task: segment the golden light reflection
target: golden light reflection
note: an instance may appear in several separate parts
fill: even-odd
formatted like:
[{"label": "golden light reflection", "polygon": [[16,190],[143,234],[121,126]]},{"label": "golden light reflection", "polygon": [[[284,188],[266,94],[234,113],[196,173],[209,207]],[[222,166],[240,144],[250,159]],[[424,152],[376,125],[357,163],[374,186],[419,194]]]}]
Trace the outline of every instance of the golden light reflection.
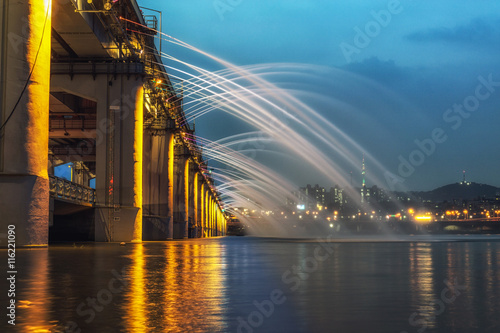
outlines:
[{"label": "golden light reflection", "polygon": [[35,250],[30,250],[31,259],[29,269],[29,275],[37,277],[30,279],[26,288],[18,293],[16,292],[17,303],[16,326],[21,327],[23,332],[38,332],[36,333],[52,332],[55,326],[55,322],[50,323],[50,307],[48,304],[50,301],[50,296],[48,293],[49,286],[48,271],[48,249],[39,249]]},{"label": "golden light reflection", "polygon": [[224,247],[219,244],[190,243],[172,242],[166,245],[161,255],[148,255],[142,244],[137,244],[132,253],[132,263],[129,270],[130,276],[124,303],[125,311],[125,325],[132,332],[150,332],[154,331],[169,332],[193,332],[199,329],[202,322],[202,330],[208,332],[222,332],[227,331],[223,305],[229,301],[225,297],[225,281],[224,276],[225,262]]},{"label": "golden light reflection", "polygon": [[151,331],[147,327],[147,321],[145,308],[146,304],[145,268],[144,247],[142,243],[139,243],[133,246],[135,246],[132,253],[132,263],[127,275],[129,276],[129,285],[127,289],[128,293],[125,295],[126,303],[126,314],[125,318],[126,326],[130,328],[134,332],[147,332]]},{"label": "golden light reflection", "polygon": [[224,290],[224,278],[221,271],[224,267],[224,263],[220,259],[224,258],[219,245],[189,244],[181,247],[169,246],[165,249],[165,257],[169,259],[165,269],[165,281],[163,301],[166,309],[163,321],[169,332],[193,332],[201,323],[205,323],[204,331],[215,332],[221,332],[225,331],[224,319],[221,315],[223,311],[222,307]]},{"label": "golden light reflection", "polygon": [[[410,286],[411,286],[413,302],[419,305],[419,311],[422,315],[427,313],[431,314],[436,310],[432,305],[434,300],[438,298],[434,289],[434,276],[432,252],[431,244],[423,243],[412,243],[410,246],[409,256],[410,266]],[[430,316],[427,321],[427,328],[436,328],[436,319]]]}]

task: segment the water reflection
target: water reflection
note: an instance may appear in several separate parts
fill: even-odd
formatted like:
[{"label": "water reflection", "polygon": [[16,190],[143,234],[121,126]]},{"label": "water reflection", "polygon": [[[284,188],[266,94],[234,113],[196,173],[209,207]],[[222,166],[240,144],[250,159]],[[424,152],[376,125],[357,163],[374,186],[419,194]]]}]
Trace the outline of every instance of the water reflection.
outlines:
[{"label": "water reflection", "polygon": [[195,332],[199,331],[210,332],[224,332],[226,327],[223,309],[227,306],[224,296],[224,284],[225,259],[224,246],[187,243],[170,246],[163,246],[159,252],[157,248],[151,248],[141,244],[136,245],[131,255],[132,262],[129,269],[130,283],[124,298],[123,308],[126,313],[126,330],[133,332],[150,332],[154,330],[160,330],[164,332]]},{"label": "water reflection", "polygon": [[[19,250],[17,258],[19,277],[17,284],[17,332],[226,332],[249,331],[242,328],[241,322],[253,317],[253,332],[352,332],[434,332],[498,332],[500,307],[500,242],[492,240],[464,242],[379,242],[336,243],[329,254],[316,242],[246,238],[222,238],[183,241],[155,242],[122,246],[115,244],[86,244],[82,246],[61,246],[35,250]],[[281,290],[286,300],[283,304],[276,304],[271,315],[258,317],[256,303],[263,304],[275,288]],[[449,302],[442,296],[449,284],[459,285],[458,292],[446,291]],[[0,324],[0,331],[13,331],[4,319]],[[5,279],[0,284],[2,290],[8,290]],[[283,280],[283,274],[288,271],[292,272]],[[319,254],[327,259],[313,259]]]},{"label": "water reflection", "polygon": [[[50,319],[50,305],[48,290],[49,292],[48,265],[48,253],[46,249],[34,249],[30,251],[28,270],[23,272],[22,276],[27,276],[36,277],[36,279],[28,279],[26,285],[21,289],[17,288],[16,299],[18,313],[22,310],[23,316],[17,316],[17,325],[25,328],[27,332],[37,332],[42,333],[47,332],[51,332],[55,325]],[[18,286],[22,281],[17,281]]]},{"label": "water reflection", "polygon": [[[142,333],[150,331],[148,323],[146,304],[146,290],[145,269],[144,248],[143,244],[135,244],[131,257],[132,261],[127,273],[129,279],[127,292],[125,295],[125,300],[122,305],[126,314],[125,319],[125,326],[130,329],[130,331]],[[153,293],[154,289],[150,292]]]},{"label": "water reflection", "polygon": [[438,305],[435,301],[438,298],[434,289],[436,283],[434,275],[434,270],[432,254],[433,246],[429,243],[411,243],[409,254],[410,270],[409,274],[410,280],[410,286],[412,293],[412,300],[413,304],[419,304],[417,311],[420,314],[409,321],[415,322],[421,320],[425,320],[425,325],[429,328],[436,328],[436,317],[432,314],[434,314]]}]

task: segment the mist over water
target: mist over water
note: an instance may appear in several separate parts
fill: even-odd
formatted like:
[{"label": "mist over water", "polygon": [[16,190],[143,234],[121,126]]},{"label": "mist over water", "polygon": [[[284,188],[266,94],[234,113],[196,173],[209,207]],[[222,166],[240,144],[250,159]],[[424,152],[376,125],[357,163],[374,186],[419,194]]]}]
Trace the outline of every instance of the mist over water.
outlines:
[{"label": "mist over water", "polygon": [[[251,232],[259,234],[288,236],[297,233],[297,216],[277,222],[269,213],[264,224],[257,227],[257,221],[245,217],[232,208],[244,207],[254,211],[262,212],[282,210],[287,198],[293,197],[292,192],[309,182],[321,182],[327,187],[337,185],[345,190],[345,195],[355,201],[359,200],[359,191],[355,188],[361,181],[360,171],[362,158],[369,167],[369,171],[365,176],[369,184],[384,187],[397,185],[401,189],[405,182],[391,174],[390,185],[387,178],[388,170],[381,161],[349,134],[351,129],[364,130],[372,139],[368,140],[380,145],[393,139],[384,121],[365,111],[370,103],[373,109],[414,110],[413,106],[378,84],[360,76],[338,69],[302,64],[261,64],[246,66],[237,66],[207,53],[170,36],[163,34],[164,40],[191,50],[199,57],[211,60],[215,69],[210,71],[163,52],[169,74],[183,94],[183,104],[187,122],[197,122],[197,133],[205,133],[207,125],[212,131],[231,134],[218,136],[215,141],[199,136],[184,135],[202,146],[203,153],[208,163],[208,170],[216,181],[227,210],[254,226]],[[307,230],[311,235],[322,234],[324,230]],[[330,109],[329,114],[319,113],[316,109]],[[371,207],[365,203],[363,210],[372,211]]]}]

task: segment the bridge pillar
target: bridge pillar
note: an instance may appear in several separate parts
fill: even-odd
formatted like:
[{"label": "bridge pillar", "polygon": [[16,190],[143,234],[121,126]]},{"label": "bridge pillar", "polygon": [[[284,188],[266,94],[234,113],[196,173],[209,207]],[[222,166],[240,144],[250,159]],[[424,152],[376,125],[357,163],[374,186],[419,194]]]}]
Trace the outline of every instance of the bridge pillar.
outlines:
[{"label": "bridge pillar", "polygon": [[117,75],[115,80],[111,75],[105,84],[108,88],[96,84],[97,88],[102,90],[99,100],[105,100],[106,93],[108,103],[97,103],[97,123],[101,124],[104,120],[107,124],[107,132],[96,143],[96,190],[97,194],[95,236],[95,241],[132,242],[142,242],[143,166],[143,82],[139,79],[130,78],[125,75]]},{"label": "bridge pillar", "polygon": [[204,187],[203,196],[204,200],[203,201],[203,233],[204,237],[209,237],[209,201],[208,188],[207,190],[208,185],[204,182]]},{"label": "bridge pillar", "polygon": [[188,238],[194,238],[194,231],[195,225],[193,208],[194,202],[194,182],[193,163],[189,158],[186,162],[185,169],[185,206],[184,208],[185,212],[184,217],[185,215],[185,222],[188,227]]},{"label": "bridge pillar", "polygon": [[[48,245],[49,209],[48,152],[48,135],[50,71],[51,37],[51,0],[27,0],[25,1],[3,1],[0,10],[0,102],[0,211],[0,233],[6,233],[9,225],[15,226],[16,246],[44,246]],[[0,239],[0,246],[6,246],[6,239]]]},{"label": "bridge pillar", "polygon": [[222,235],[221,232],[222,232],[221,225],[220,213],[219,206],[216,205],[215,208],[216,224],[217,232],[217,236],[221,236]]},{"label": "bridge pillar", "polygon": [[132,242],[141,242],[142,238],[143,150],[143,82],[140,77],[123,74],[103,74],[95,76],[86,74],[76,76],[62,75],[52,75],[51,86],[52,91],[66,91],[97,102],[96,119],[96,196],[95,219],[95,241]]},{"label": "bridge pillar", "polygon": [[214,202],[212,206],[214,218],[214,236],[219,236],[218,232],[217,231],[217,202],[215,200],[215,196],[213,199],[213,203]]},{"label": "bridge pillar", "polygon": [[198,191],[196,183],[198,178],[196,172],[195,165],[194,161],[189,161],[189,182],[188,191],[189,189],[188,207],[187,214],[188,212],[189,230],[189,238],[194,238],[198,237],[198,229],[196,223],[196,213],[197,199]]},{"label": "bridge pillar", "polygon": [[175,137],[172,132],[169,137],[168,154],[168,166],[167,170],[168,180],[168,212],[167,239],[174,239],[174,212],[175,180],[174,174],[175,164]]},{"label": "bridge pillar", "polygon": [[192,198],[190,208],[190,217],[192,222],[193,228],[191,238],[195,238],[199,237],[199,215],[198,211],[199,203],[199,184],[198,173],[194,166],[194,163],[192,163],[193,166],[191,170],[192,186]]},{"label": "bridge pillar", "polygon": [[216,218],[216,206],[215,199],[212,195],[211,197],[212,203],[211,207],[212,213],[212,236],[217,236],[216,223],[217,223]]},{"label": "bridge pillar", "polygon": [[173,205],[174,209],[174,232],[173,239],[179,239],[188,238],[188,212],[189,183],[188,179],[189,175],[189,151],[184,145],[180,144],[176,147],[176,151],[174,159],[174,186],[173,190],[174,196],[174,201]]},{"label": "bridge pillar", "polygon": [[171,213],[173,204],[169,200],[173,200],[172,189],[172,181],[173,177],[170,173],[173,167],[174,135],[172,132],[165,130],[155,130],[145,134],[144,139],[143,187],[143,240],[156,241],[172,239],[173,235],[173,218]]},{"label": "bridge pillar", "polygon": [[215,236],[219,236],[219,228],[218,211],[218,206],[216,201],[214,197],[214,222]]},{"label": "bridge pillar", "polygon": [[207,237],[211,237],[211,199],[210,192],[211,191],[207,190],[206,197],[206,231]]},{"label": "bridge pillar", "polygon": [[212,196],[212,192],[209,192],[208,195],[209,199],[208,203],[209,201],[209,217],[208,219],[209,223],[210,237],[216,236],[214,234],[214,201]]},{"label": "bridge pillar", "polygon": [[206,237],[205,233],[206,233],[205,223],[206,219],[205,214],[206,210],[205,203],[206,202],[205,193],[206,189],[205,188],[205,183],[202,182],[200,186],[200,230],[200,237]]},{"label": "bridge pillar", "polygon": [[211,207],[212,211],[212,236],[217,236],[217,232],[216,223],[217,225],[216,216],[216,205],[214,197],[212,195],[212,203]]}]

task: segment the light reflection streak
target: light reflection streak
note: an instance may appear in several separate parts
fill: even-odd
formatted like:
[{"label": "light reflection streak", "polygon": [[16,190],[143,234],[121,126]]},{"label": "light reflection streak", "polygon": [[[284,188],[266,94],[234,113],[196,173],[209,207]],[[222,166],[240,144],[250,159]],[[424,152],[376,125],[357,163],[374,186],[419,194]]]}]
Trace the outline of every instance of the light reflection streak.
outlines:
[{"label": "light reflection streak", "polygon": [[147,332],[151,331],[147,327],[148,322],[145,309],[146,303],[145,269],[144,248],[143,243],[137,243],[132,252],[132,263],[128,272],[129,280],[129,293],[125,295],[125,300],[124,304],[126,307],[126,326],[131,328],[132,332]]},{"label": "light reflection streak", "polygon": [[[48,249],[33,249],[29,251],[30,259],[29,263],[28,276],[35,277],[30,279],[26,287],[20,288],[19,281],[17,281],[16,304],[17,309],[16,318],[16,326],[21,327],[23,331],[41,333],[48,332],[52,332],[56,322],[50,322],[50,298],[48,292],[48,286],[49,282],[48,275]],[[20,255],[26,252],[18,252]]]},{"label": "light reflection streak", "polygon": [[166,283],[164,297],[166,312],[164,319],[169,332],[192,331],[204,323],[204,331],[221,332],[226,328],[221,315],[223,313],[222,300],[224,293],[224,277],[221,270],[225,268],[225,263],[219,261],[224,257],[219,246],[193,244],[180,247],[168,246],[165,250],[165,257],[169,259],[164,271]]},{"label": "light reflection streak", "polygon": [[224,249],[218,244],[178,244],[173,242],[165,245],[161,255],[150,255],[145,250],[142,244],[137,244],[132,253],[132,262],[129,270],[130,280],[123,304],[125,315],[125,327],[132,332],[148,332],[159,330],[166,332],[192,332],[201,330],[207,332],[223,332],[227,328],[223,318],[224,308],[228,302],[225,298],[225,280],[223,272],[226,268]]},{"label": "light reflection streak", "polygon": [[438,297],[434,290],[434,277],[432,251],[432,244],[426,243],[412,243],[410,246],[409,256],[410,266],[410,287],[413,291],[412,296],[416,298],[412,301],[419,306],[418,311],[424,316],[428,314],[426,317],[427,328],[436,328],[436,318],[432,315],[436,310],[434,305],[433,307],[434,302]]}]

